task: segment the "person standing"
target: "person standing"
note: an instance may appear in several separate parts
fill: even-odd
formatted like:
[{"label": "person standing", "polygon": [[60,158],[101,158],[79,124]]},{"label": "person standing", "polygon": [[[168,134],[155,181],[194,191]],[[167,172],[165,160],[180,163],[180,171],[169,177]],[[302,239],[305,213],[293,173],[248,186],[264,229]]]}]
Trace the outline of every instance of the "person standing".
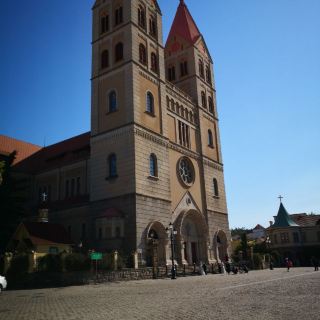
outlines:
[{"label": "person standing", "polygon": [[314,271],[319,271],[319,260],[317,258],[313,256],[312,259],[312,263],[314,267]]}]

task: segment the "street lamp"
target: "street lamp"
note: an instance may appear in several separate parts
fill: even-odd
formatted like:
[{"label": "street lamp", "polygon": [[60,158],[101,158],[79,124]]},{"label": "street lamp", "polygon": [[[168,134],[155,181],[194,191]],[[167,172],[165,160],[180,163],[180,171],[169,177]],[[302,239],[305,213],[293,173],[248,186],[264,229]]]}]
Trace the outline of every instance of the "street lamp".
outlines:
[{"label": "street lamp", "polygon": [[168,228],[166,228],[167,233],[170,237],[171,245],[171,258],[172,262],[171,275],[171,280],[176,279],[176,272],[174,262],[174,235],[176,235],[178,231],[174,230],[173,225],[174,224],[170,223]]},{"label": "street lamp", "polygon": [[271,260],[270,248],[271,240],[269,236],[268,235],[265,242],[268,249],[269,259],[269,266],[270,270],[273,270],[273,264]]}]

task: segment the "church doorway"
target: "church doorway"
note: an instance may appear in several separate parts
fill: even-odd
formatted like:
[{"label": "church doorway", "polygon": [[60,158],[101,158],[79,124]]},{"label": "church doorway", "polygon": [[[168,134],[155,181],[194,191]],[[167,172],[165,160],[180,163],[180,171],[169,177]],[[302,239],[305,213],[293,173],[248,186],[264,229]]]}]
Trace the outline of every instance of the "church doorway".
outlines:
[{"label": "church doorway", "polygon": [[179,217],[176,222],[178,232],[177,241],[177,245],[181,244],[181,250],[179,250],[177,258],[178,258],[180,263],[192,265],[192,264],[207,261],[207,231],[205,225],[204,217],[198,212],[194,210],[190,210],[189,212],[183,213]]},{"label": "church doorway", "polygon": [[147,228],[146,251],[146,262],[147,266],[152,267],[162,266],[166,265],[166,246],[168,241],[167,236],[166,230],[160,222],[154,222]]}]

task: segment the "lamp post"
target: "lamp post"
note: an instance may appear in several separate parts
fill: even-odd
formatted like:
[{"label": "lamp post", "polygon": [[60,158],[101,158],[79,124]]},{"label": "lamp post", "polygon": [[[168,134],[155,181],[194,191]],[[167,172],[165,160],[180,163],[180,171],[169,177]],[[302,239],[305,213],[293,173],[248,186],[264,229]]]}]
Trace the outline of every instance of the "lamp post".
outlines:
[{"label": "lamp post", "polygon": [[273,270],[273,264],[271,260],[270,248],[271,240],[269,236],[268,235],[265,242],[266,242],[267,249],[268,247],[269,262],[269,266],[270,270]]},{"label": "lamp post", "polygon": [[176,272],[174,262],[174,235],[178,234],[176,230],[174,230],[173,225],[174,224],[170,223],[168,228],[165,229],[170,237],[171,245],[171,258],[172,262],[171,275],[171,280],[176,279]]}]

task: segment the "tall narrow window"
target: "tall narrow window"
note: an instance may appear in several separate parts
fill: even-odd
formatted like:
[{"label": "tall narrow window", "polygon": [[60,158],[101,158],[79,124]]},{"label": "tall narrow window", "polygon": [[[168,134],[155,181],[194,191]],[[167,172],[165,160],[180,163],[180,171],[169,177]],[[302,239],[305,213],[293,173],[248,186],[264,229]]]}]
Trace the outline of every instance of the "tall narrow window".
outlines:
[{"label": "tall narrow window", "polygon": [[108,31],[109,31],[109,17],[108,15],[104,15],[101,17],[100,24],[100,33],[102,34]]},{"label": "tall narrow window", "polygon": [[174,81],[176,78],[175,72],[175,68],[176,67],[172,66],[168,68],[168,80],[170,81]]},{"label": "tall narrow window", "polygon": [[214,113],[214,107],[213,100],[211,96],[209,96],[208,99],[208,104],[209,112]]},{"label": "tall narrow window", "polygon": [[139,60],[142,64],[146,65],[147,61],[147,57],[146,48],[143,44],[140,44],[139,47]]},{"label": "tall narrow window", "polygon": [[140,5],[138,9],[138,22],[139,26],[143,28],[144,30],[146,26],[145,19],[145,9]]},{"label": "tall narrow window", "polygon": [[206,95],[204,91],[201,91],[201,103],[203,108],[206,108],[207,107],[206,102]]},{"label": "tall narrow window", "polygon": [[80,177],[77,177],[76,190],[76,194],[79,195],[80,195],[81,191],[81,182]]},{"label": "tall narrow window", "polygon": [[151,154],[150,157],[149,162],[150,160],[150,176],[154,177],[158,177],[157,159],[157,157],[153,154]]},{"label": "tall narrow window", "polygon": [[115,112],[117,109],[117,95],[115,91],[114,90],[110,92],[109,95],[108,99],[109,107],[108,111],[111,113],[111,112]]},{"label": "tall narrow window", "polygon": [[202,60],[200,58],[199,61],[199,73],[201,78],[204,78],[204,65]]},{"label": "tall narrow window", "polygon": [[157,27],[156,18],[154,17],[150,17],[149,22],[149,32],[151,36],[156,37],[157,35]]},{"label": "tall narrow window", "polygon": [[101,55],[101,69],[104,69],[108,67],[109,65],[109,54],[108,50],[104,50]]},{"label": "tall narrow window", "polygon": [[154,114],[154,98],[151,92],[147,92],[146,101],[146,111],[151,114]]},{"label": "tall narrow window", "polygon": [[108,162],[109,178],[113,178],[117,177],[117,161],[116,156],[115,154],[111,154],[108,159]]},{"label": "tall narrow window", "polygon": [[181,77],[188,75],[188,65],[187,61],[184,61],[180,63],[180,73]]},{"label": "tall narrow window", "polygon": [[115,47],[115,61],[117,62],[123,59],[123,45],[120,41]]},{"label": "tall narrow window", "polygon": [[213,148],[213,137],[212,132],[209,128],[208,133],[208,146],[212,148]]},{"label": "tall narrow window", "polygon": [[180,144],[188,148],[192,147],[191,146],[190,141],[190,129],[188,125],[180,121],[178,121],[178,126],[179,144]]},{"label": "tall narrow window", "polygon": [[209,66],[206,66],[206,80],[210,85],[212,82],[210,67]]},{"label": "tall narrow window", "polygon": [[213,181],[213,193],[215,197],[218,197],[219,195],[218,183],[216,178],[214,178]]},{"label": "tall narrow window", "polygon": [[122,23],[123,21],[123,9],[122,7],[118,7],[115,11],[115,26],[116,26]]},{"label": "tall narrow window", "polygon": [[154,72],[158,72],[158,60],[156,54],[152,52],[151,55],[151,70]]}]

